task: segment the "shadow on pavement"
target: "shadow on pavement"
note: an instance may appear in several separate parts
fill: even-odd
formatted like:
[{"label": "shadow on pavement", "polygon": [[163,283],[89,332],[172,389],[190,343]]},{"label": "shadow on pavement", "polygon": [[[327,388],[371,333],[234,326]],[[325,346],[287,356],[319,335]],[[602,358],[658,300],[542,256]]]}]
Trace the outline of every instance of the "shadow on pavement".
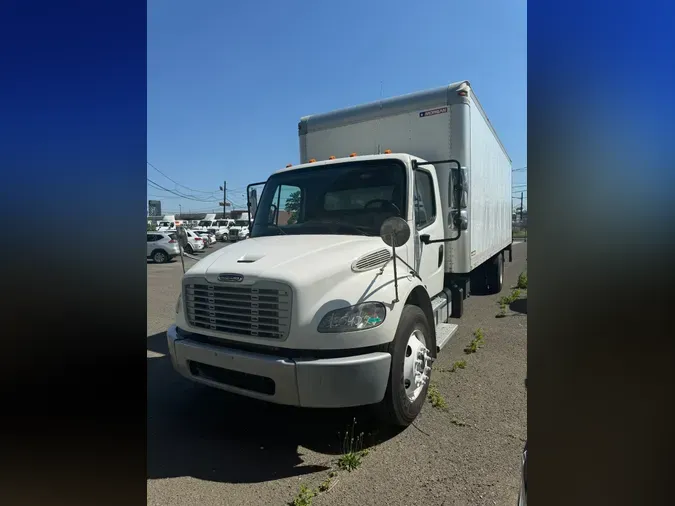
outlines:
[{"label": "shadow on pavement", "polygon": [[514,312],[523,314],[527,314],[527,298],[522,298],[524,299],[518,299],[513,302],[509,305],[509,309]]},{"label": "shadow on pavement", "polygon": [[[175,372],[171,365],[164,332],[148,337],[147,346],[148,350],[165,356],[147,359],[147,479],[155,479],[188,476],[206,480],[233,483],[255,483],[327,470],[335,456],[342,453],[343,437],[356,417],[356,434],[364,432],[364,447],[371,446],[396,435],[397,431],[376,430],[377,425],[370,411],[365,408],[342,410],[313,410],[274,405],[230,394],[226,392],[192,383]],[[319,463],[305,465],[299,446],[324,454],[325,458]]]}]

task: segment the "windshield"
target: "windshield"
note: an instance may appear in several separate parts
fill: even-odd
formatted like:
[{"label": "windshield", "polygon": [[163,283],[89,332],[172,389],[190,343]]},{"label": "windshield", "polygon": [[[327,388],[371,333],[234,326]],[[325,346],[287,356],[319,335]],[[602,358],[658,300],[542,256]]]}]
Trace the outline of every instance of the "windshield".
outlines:
[{"label": "windshield", "polygon": [[164,227],[170,227],[172,223],[170,222],[159,222],[159,226]]},{"label": "windshield", "polygon": [[382,222],[392,216],[406,217],[406,172],[403,163],[397,160],[382,160],[351,162],[314,168],[286,171],[271,176],[265,186],[256,214],[251,237],[275,235],[324,234],[340,234],[378,236]]},{"label": "windshield", "polygon": [[227,220],[219,220],[215,222],[215,226],[221,227],[225,227],[229,225],[229,221]]},{"label": "windshield", "polygon": [[235,226],[239,227],[243,227],[248,226],[248,220],[236,220],[235,222]]},{"label": "windshield", "polygon": [[203,220],[199,222],[198,226],[201,227],[206,227],[211,226],[213,222],[209,220]]}]

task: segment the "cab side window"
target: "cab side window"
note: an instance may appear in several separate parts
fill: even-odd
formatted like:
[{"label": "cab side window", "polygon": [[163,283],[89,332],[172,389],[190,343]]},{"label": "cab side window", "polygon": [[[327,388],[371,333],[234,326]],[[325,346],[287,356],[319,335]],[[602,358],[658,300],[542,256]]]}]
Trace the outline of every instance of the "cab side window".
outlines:
[{"label": "cab side window", "polygon": [[415,181],[414,200],[416,228],[420,230],[433,223],[436,218],[436,203],[434,197],[435,194],[433,186],[433,181],[430,173],[423,170],[415,170]]}]

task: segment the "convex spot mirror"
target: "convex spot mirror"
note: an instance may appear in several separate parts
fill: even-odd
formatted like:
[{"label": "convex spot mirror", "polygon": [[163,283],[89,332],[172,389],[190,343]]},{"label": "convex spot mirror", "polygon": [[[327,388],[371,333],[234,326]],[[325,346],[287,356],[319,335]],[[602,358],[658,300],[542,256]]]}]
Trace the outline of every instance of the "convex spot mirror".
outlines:
[{"label": "convex spot mirror", "polygon": [[399,217],[390,217],[383,222],[380,231],[380,236],[384,242],[386,244],[391,247],[399,247],[405,245],[409,240],[411,233],[410,227],[406,221]]}]

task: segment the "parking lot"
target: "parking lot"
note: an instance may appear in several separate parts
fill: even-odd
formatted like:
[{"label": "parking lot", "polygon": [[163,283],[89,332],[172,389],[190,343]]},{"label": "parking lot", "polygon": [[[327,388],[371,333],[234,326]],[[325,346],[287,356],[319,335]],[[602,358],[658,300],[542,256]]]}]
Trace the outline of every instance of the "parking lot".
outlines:
[{"label": "parking lot", "polygon": [[[180,258],[164,265],[148,261],[147,380],[147,493],[149,505],[284,505],[294,500],[302,483],[315,490],[335,471],[327,491],[317,494],[311,505],[408,505],[417,501],[430,505],[516,505],[520,480],[520,458],[527,432],[526,391],[527,292],[508,307],[504,318],[497,318],[499,296],[508,295],[526,266],[527,244],[521,243],[513,246],[513,263],[506,263],[504,291],[500,295],[468,298],[458,333],[440,354],[433,368],[432,383],[448,406],[445,410],[427,403],[414,424],[400,433],[378,428],[367,409],[347,410],[304,410],[261,403],[191,383],[173,371],[167,352],[165,330],[172,322],[182,274]],[[369,450],[359,467],[351,472],[340,470],[335,463],[343,451],[343,436],[356,420],[356,434],[363,432],[364,447]],[[474,353],[465,353],[476,329],[482,329],[485,343]],[[196,256],[201,258],[229,245],[221,243]],[[465,361],[465,367],[450,371],[456,361]],[[196,262],[186,259],[186,269]]]}]

